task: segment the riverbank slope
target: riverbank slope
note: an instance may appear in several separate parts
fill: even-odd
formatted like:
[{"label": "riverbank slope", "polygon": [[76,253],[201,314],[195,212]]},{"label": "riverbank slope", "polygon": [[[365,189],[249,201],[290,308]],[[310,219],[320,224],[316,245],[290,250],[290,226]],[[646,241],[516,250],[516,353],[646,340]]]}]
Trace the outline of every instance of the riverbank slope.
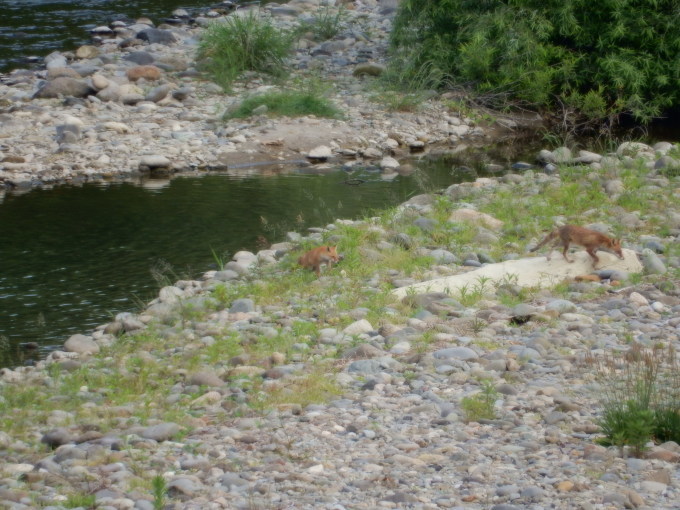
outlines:
[{"label": "riverbank slope", "polygon": [[[244,252],[200,280],[169,283],[140,314],[121,314],[89,335],[75,335],[37,366],[1,371],[0,498],[5,508],[166,508],[188,509],[225,508],[473,508],[675,508],[680,491],[677,465],[680,449],[675,441],[649,445],[641,458],[628,457],[632,450],[598,445],[604,397],[645,352],[654,353],[660,373],[677,373],[677,360],[670,354],[680,346],[677,236],[680,232],[677,177],[663,176],[639,158],[633,164],[595,172],[591,166],[562,166],[557,176],[530,172],[451,186],[439,194],[421,195],[374,218],[336,221],[253,254]],[[521,286],[513,275],[493,284],[482,278],[453,294],[411,291],[398,300],[392,289],[436,278],[466,273],[483,264],[519,258],[540,239],[546,224],[567,219],[623,234],[626,257],[641,257],[644,273],[630,274],[604,267],[542,288]],[[299,252],[322,243],[336,244],[344,259],[319,277],[295,264]],[[678,389],[669,378],[658,383],[670,393]]]},{"label": "riverbank slope", "polygon": [[[456,185],[364,219],[341,219],[303,233],[290,232],[285,240],[257,253],[243,252],[199,280],[170,282],[137,314],[120,314],[94,331],[73,337],[36,366],[0,371],[0,506],[8,508],[191,509],[290,509],[457,508],[507,510],[522,508],[676,508],[680,495],[678,443],[649,444],[641,458],[631,457],[631,449],[600,446],[603,398],[622,373],[651,351],[661,372],[679,370],[672,352],[680,347],[680,293],[678,285],[680,212],[676,146],[623,144],[616,153],[571,155],[565,148],[541,155],[554,173],[528,171]],[[164,104],[139,100],[132,109],[120,101],[75,103],[62,112],[59,100],[20,101],[5,114],[30,141],[24,144],[12,130],[2,132],[17,146],[2,143],[5,158],[3,179],[13,187],[33,180],[94,177],[86,172],[97,159],[115,175],[138,170],[143,157],[210,158],[216,145],[235,155],[249,142],[255,151],[266,132],[248,137],[249,127],[222,136],[207,127],[208,110],[224,98],[206,84],[190,113],[174,95]],[[520,285],[513,275],[493,284],[483,277],[453,293],[411,291],[399,300],[393,290],[470,271],[482,266],[523,258],[551,226],[571,221],[623,238],[627,256],[639,257],[645,271],[631,274],[604,266],[542,288]],[[440,133],[451,141],[453,126],[473,126],[432,106],[433,117],[395,116],[358,100],[356,133],[370,126],[363,151],[402,148],[395,131],[426,145],[432,118],[447,121]],[[344,260],[318,277],[295,264],[299,253],[323,243],[336,245]],[[23,86],[7,85],[2,94],[34,93],[34,77]],[[113,59],[106,81],[120,75],[120,63]],[[29,162],[20,151],[33,151]],[[535,258],[544,266],[545,252]],[[336,153],[344,148],[338,136]]]},{"label": "riverbank slope", "polygon": [[[192,16],[177,10],[179,24],[154,26],[145,18],[130,26],[119,22],[92,30],[98,44],[84,46],[73,52],[56,52],[45,58],[45,70],[19,70],[2,77],[0,88],[0,184],[10,190],[68,182],[114,179],[147,174],[237,169],[247,164],[305,161],[310,152],[322,145],[315,163],[332,157],[349,164],[381,164],[388,173],[396,171],[400,160],[433,147],[459,150],[484,138],[512,134],[517,124],[509,119],[486,119],[483,115],[464,108],[454,97],[435,95],[412,98],[375,89],[374,81],[384,71],[388,36],[397,2],[372,0],[345,4],[336,37],[319,41],[312,32],[301,35],[289,63],[291,73],[287,85],[320,82],[329,87],[329,98],[340,109],[342,119],[268,117],[265,113],[245,119],[224,120],[224,113],[247,97],[273,88],[257,76],[247,76],[227,93],[197,72],[196,49],[205,27],[231,16],[243,16],[257,7],[207,9]],[[319,3],[295,0],[284,5],[268,4],[259,11],[281,29],[293,29],[303,23],[319,23]]]}]

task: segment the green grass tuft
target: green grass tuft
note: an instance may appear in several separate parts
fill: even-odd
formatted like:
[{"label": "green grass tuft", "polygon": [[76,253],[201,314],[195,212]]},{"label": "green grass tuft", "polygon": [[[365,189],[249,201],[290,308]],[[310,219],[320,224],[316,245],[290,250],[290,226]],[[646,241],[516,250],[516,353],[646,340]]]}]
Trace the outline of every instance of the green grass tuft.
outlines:
[{"label": "green grass tuft", "polygon": [[272,115],[293,117],[311,115],[328,118],[341,118],[341,113],[329,99],[312,90],[284,90],[264,93],[248,97],[241,102],[236,108],[225,113],[224,120],[235,118],[245,118],[251,116],[256,109],[262,106],[266,106],[266,113]]},{"label": "green grass tuft", "polygon": [[199,45],[198,56],[200,68],[206,72],[214,82],[229,90],[234,81],[247,71],[251,71],[276,77],[282,77],[287,74],[286,61],[292,50],[294,39],[292,32],[281,30],[275,27],[271,19],[251,11],[243,16],[234,15],[228,17],[222,22],[212,24],[207,28]]}]

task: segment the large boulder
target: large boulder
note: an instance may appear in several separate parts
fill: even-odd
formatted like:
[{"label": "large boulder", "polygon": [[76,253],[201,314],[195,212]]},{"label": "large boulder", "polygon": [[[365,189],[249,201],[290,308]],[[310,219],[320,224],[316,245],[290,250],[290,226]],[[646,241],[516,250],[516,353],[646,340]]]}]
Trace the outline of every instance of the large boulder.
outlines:
[{"label": "large boulder", "polygon": [[152,28],[151,28],[140,31],[136,34],[136,38],[147,41],[151,44],[157,43],[162,44],[168,45],[173,44],[178,42],[178,38],[172,31]]},{"label": "large boulder", "polygon": [[79,334],[72,335],[65,343],[64,346],[65,351],[70,352],[75,352],[79,354],[94,354],[99,352],[100,348],[99,346],[92,337]]},{"label": "large boulder", "polygon": [[47,82],[37,90],[33,97],[36,98],[57,98],[61,96],[85,97],[96,92],[84,80],[67,77],[58,77],[51,81]]}]

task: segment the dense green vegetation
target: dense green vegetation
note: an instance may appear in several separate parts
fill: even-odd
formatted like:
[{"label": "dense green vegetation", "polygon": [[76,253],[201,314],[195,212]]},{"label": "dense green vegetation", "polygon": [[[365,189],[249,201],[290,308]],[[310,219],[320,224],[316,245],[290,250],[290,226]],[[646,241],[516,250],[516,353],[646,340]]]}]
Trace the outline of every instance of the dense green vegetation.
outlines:
[{"label": "dense green vegetation", "polygon": [[606,0],[595,2],[580,0],[404,0],[397,15],[391,41],[393,53],[392,77],[411,87],[465,87],[480,95],[482,103],[495,107],[519,106],[537,108],[561,108],[567,116],[573,112],[591,119],[613,118],[628,112],[641,121],[647,121],[680,102],[680,9],[676,0]]}]

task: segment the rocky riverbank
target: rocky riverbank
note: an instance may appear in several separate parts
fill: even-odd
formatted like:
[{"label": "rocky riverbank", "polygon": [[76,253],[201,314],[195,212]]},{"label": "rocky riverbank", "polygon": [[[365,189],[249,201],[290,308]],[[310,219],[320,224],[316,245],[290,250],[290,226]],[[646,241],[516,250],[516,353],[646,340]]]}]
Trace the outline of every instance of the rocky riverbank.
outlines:
[{"label": "rocky riverbank", "polygon": [[[34,367],[0,370],[0,507],[15,510],[37,508],[157,509],[368,509],[379,508],[558,509],[676,508],[680,499],[680,446],[673,441],[649,445],[639,459],[629,449],[599,445],[602,397],[620,374],[651,350],[660,353],[659,366],[678,373],[677,361],[668,354],[680,347],[680,290],[678,286],[680,215],[677,146],[627,143],[611,154],[573,153],[565,148],[539,154],[548,172],[525,171],[453,186],[438,193],[418,196],[373,218],[338,221],[288,238],[258,253],[240,252],[220,269],[194,281],[178,281],[161,289],[157,298],[138,314],[122,314],[88,334],[76,335]],[[217,146],[256,158],[264,135],[251,126],[224,136],[206,127],[214,114],[204,106],[222,104],[225,96],[190,77],[194,92],[166,102],[83,99],[66,107],[59,99],[30,99],[39,86],[33,74],[24,84],[4,85],[2,98],[17,93],[3,119],[3,180],[12,184],[96,178],[88,170],[96,156],[114,176],[139,171],[143,156],[167,157],[176,170],[199,154],[213,157]],[[603,268],[545,286],[522,286],[511,272],[496,282],[483,277],[453,294],[411,291],[401,300],[393,290],[505,261],[521,259],[553,224],[576,222],[623,238],[627,256],[638,256],[645,270],[637,275]],[[428,145],[433,132],[450,144],[455,126],[474,127],[428,105],[439,124],[421,113],[396,117],[357,97],[360,120],[350,136],[370,135],[356,143],[355,159],[372,147],[379,161],[391,151],[407,150],[411,139]],[[345,258],[319,278],[294,263],[303,249],[322,243],[336,244]],[[192,39],[193,27],[169,28],[172,33],[187,34],[178,45],[145,46],[145,51],[172,52]],[[98,68],[113,82],[133,67],[114,59]],[[326,125],[317,119],[282,121],[283,125]],[[288,4],[275,14],[287,20],[297,4]],[[276,130],[279,124],[261,117],[252,122]],[[356,6],[370,20],[374,14],[366,3]],[[338,134],[333,148],[336,154],[345,149]],[[299,155],[324,141],[315,139]],[[285,141],[276,148],[287,158]]]},{"label": "rocky riverbank", "polygon": [[[625,155],[628,146],[598,162],[559,164],[567,149],[541,154],[557,166],[554,175],[528,172],[452,186],[438,194],[418,196],[376,218],[337,221],[303,235],[291,232],[286,240],[256,254],[241,251],[219,271],[207,272],[203,279],[169,284],[140,314],[121,314],[89,335],[75,335],[36,367],[0,370],[0,504],[3,508],[194,509],[220,508],[339,509],[401,508],[540,509],[676,508],[680,493],[680,448],[676,442],[650,443],[640,459],[629,450],[599,445],[602,398],[621,372],[646,351],[656,351],[659,367],[678,372],[677,360],[668,354],[680,347],[680,322],[678,177],[666,168],[654,169],[664,155],[636,144],[637,159]],[[411,291],[399,300],[392,289],[519,257],[539,240],[546,225],[568,219],[623,236],[627,257],[639,256],[645,268],[640,275],[602,268],[544,287],[522,287],[511,273],[498,281],[482,279],[455,294]],[[345,258],[319,278],[294,264],[302,248],[323,242],[337,244]],[[678,148],[667,145],[669,158]]]},{"label": "rocky riverbank", "polygon": [[[264,114],[246,119],[223,121],[223,114],[247,95],[272,88],[256,77],[240,83],[227,95],[218,85],[204,80],[197,69],[196,49],[204,27],[227,16],[238,16],[258,7],[251,4],[235,10],[230,2],[190,15],[184,10],[175,11],[176,23],[154,27],[147,18],[128,25],[121,22],[92,30],[95,44],[84,46],[73,52],[54,52],[45,58],[45,70],[18,70],[2,77],[0,88],[0,184],[8,189],[24,189],[57,183],[123,178],[157,172],[167,174],[213,170],[234,170],[248,164],[305,160],[311,151],[318,147],[323,159],[334,157],[354,163],[381,164],[388,174],[394,172],[403,157],[435,147],[462,149],[468,142],[517,126],[511,121],[498,119],[490,129],[481,129],[474,119],[452,108],[446,97],[433,96],[412,112],[404,112],[385,104],[369,87],[376,74],[383,72],[388,35],[397,2],[372,0],[345,4],[342,31],[332,40],[317,42],[312,35],[301,36],[290,62],[293,75],[310,79],[316,76],[332,85],[331,100],[342,110],[343,120],[316,118],[269,118]],[[317,1],[295,0],[283,5],[267,3],[262,10],[281,28],[290,29],[311,18],[320,9]]]}]

